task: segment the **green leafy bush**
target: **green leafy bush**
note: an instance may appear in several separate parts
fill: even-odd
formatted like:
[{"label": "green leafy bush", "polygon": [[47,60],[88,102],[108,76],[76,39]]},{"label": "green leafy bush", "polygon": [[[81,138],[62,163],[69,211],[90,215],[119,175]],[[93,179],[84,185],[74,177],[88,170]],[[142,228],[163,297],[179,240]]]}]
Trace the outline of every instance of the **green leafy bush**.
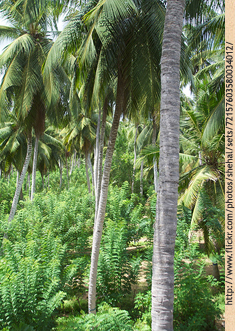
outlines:
[{"label": "green leafy bush", "polygon": [[132,322],[129,315],[127,311],[118,309],[119,308],[113,308],[109,306],[105,303],[99,306],[99,309],[96,315],[92,314],[86,315],[85,314],[79,317],[73,317],[68,319],[66,318],[57,318],[58,327],[55,329],[58,331],[70,331],[68,330],[87,331],[93,330],[102,331],[133,331]]},{"label": "green leafy bush", "polygon": [[61,245],[59,239],[54,238],[49,231],[45,233],[40,242],[33,239],[28,234],[26,242],[17,243],[13,243],[6,239],[4,240],[3,247],[4,255],[0,261],[0,325],[2,328],[8,326],[11,330],[23,323],[29,326],[34,327],[38,330],[50,330],[52,323],[51,317],[54,311],[60,304],[66,294],[60,290],[61,286],[60,276],[61,272],[60,265],[66,248]]},{"label": "green leafy bush", "polygon": [[213,299],[212,293],[208,284],[208,280],[205,274],[205,265],[199,261],[200,256],[197,242],[189,244],[188,239],[188,233],[190,225],[190,217],[191,213],[189,209],[184,208],[184,217],[179,218],[177,228],[175,260],[175,274],[174,305],[174,330],[179,331],[210,331],[215,330],[215,318],[220,316],[221,311]]},{"label": "green leafy bush", "polygon": [[174,312],[174,330],[179,331],[202,331],[200,330],[210,331],[215,330],[215,318],[220,316],[221,312],[219,308],[213,300],[212,295],[205,276],[203,274],[204,265],[199,266],[192,262],[188,263],[181,263],[177,268],[175,274],[175,289]]},{"label": "green leafy bush", "polygon": [[106,229],[103,238],[101,246],[98,266],[97,285],[97,291],[99,300],[108,302],[113,305],[117,303],[124,295],[131,292],[131,284],[135,283],[138,274],[140,259],[134,259],[130,261],[127,252],[127,231],[126,224],[123,220],[117,223],[109,220],[106,225]]}]

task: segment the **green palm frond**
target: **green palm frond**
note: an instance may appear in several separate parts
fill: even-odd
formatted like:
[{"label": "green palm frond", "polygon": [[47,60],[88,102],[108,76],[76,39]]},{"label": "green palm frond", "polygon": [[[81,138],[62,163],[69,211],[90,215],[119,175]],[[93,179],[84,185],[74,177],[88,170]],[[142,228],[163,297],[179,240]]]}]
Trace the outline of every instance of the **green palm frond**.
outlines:
[{"label": "green palm frond", "polygon": [[19,35],[19,30],[17,28],[13,27],[6,26],[0,25],[0,40],[3,40],[7,38],[14,39],[18,37]]},{"label": "green palm frond", "polygon": [[212,137],[214,137],[217,133],[218,131],[224,123],[225,105],[224,103],[225,101],[224,97],[212,111],[206,123],[205,127],[203,131],[202,138],[202,143],[208,143]]},{"label": "green palm frond", "polygon": [[21,53],[22,55],[25,54],[30,55],[30,54],[34,49],[35,45],[33,40],[31,36],[28,34],[26,33],[20,36],[9,45],[1,55],[0,58],[0,67],[1,67],[7,63],[17,54]]},{"label": "green palm frond", "polygon": [[203,186],[204,182],[209,180],[213,181],[217,181],[218,179],[218,174],[208,166],[204,166],[204,167],[199,168],[199,170],[193,175],[189,184],[189,186],[181,197],[180,196],[179,202],[180,204],[183,200],[185,206],[188,208],[192,208],[192,207],[196,202],[200,191]]}]

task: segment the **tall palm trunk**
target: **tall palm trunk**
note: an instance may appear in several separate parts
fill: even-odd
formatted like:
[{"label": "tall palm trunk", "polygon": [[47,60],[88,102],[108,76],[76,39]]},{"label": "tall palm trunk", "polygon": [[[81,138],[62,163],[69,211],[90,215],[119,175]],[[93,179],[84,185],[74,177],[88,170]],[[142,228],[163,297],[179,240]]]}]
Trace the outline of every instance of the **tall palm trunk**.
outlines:
[{"label": "tall palm trunk", "polygon": [[142,160],[141,165],[140,180],[140,195],[143,196],[143,173],[144,163]]},{"label": "tall palm trunk", "polygon": [[69,172],[68,167],[69,169],[68,160],[68,156],[66,152],[66,167],[67,181],[67,189],[69,189],[69,185],[70,184],[69,181],[70,183]]},{"label": "tall palm trunk", "polygon": [[94,178],[94,174],[92,165],[91,158],[90,154],[92,153],[88,152],[88,166],[90,170],[92,178],[92,192],[94,196],[95,185]]},{"label": "tall palm trunk", "polygon": [[18,182],[13,200],[11,209],[10,214],[8,220],[8,222],[11,222],[13,220],[17,207],[21,190],[23,183],[28,167],[31,158],[32,150],[32,139],[31,134],[28,138],[27,149],[26,157],[25,160],[21,174]]},{"label": "tall palm trunk", "polygon": [[86,150],[85,155],[85,168],[86,172],[87,184],[89,193],[91,193],[90,181],[88,167],[88,153]]},{"label": "tall palm trunk", "polygon": [[[157,192],[158,188],[158,173],[156,157],[154,155],[153,162],[154,178],[154,184],[155,192]],[[156,141],[157,127],[155,118],[153,115],[153,131],[152,140],[152,144],[155,148],[156,145]]]},{"label": "tall palm trunk", "polygon": [[89,281],[88,302],[88,309],[89,313],[96,313],[96,289],[97,271],[99,252],[102,233],[106,207],[109,181],[111,166],[115,143],[117,135],[120,118],[123,109],[124,93],[124,83],[122,77],[122,75],[119,71],[117,88],[116,105],[115,111],[106,154],[102,179],[101,186],[99,204],[97,215],[94,226],[91,259],[91,264]]},{"label": "tall palm trunk", "polygon": [[63,162],[60,158],[59,161],[59,165],[60,179],[60,190],[62,187],[62,181],[63,167]]},{"label": "tall palm trunk", "polygon": [[132,192],[133,194],[134,190],[135,174],[136,163],[137,155],[137,150],[136,145],[138,130],[138,123],[136,126],[135,136],[134,145],[134,160],[133,167],[132,182]]},{"label": "tall palm trunk", "polygon": [[31,196],[31,184],[30,173],[28,173],[27,181],[28,183],[29,195],[29,199]]},{"label": "tall palm trunk", "polygon": [[98,210],[100,194],[101,185],[102,175],[102,171],[103,153],[104,143],[105,133],[106,121],[108,105],[108,97],[106,97],[105,100],[103,108],[102,120],[101,127],[99,143],[99,149],[97,169],[97,184],[96,201],[95,214],[95,218],[96,220]]},{"label": "tall palm trunk", "polygon": [[96,137],[96,144],[94,150],[94,183],[95,195],[95,199],[97,199],[98,181],[98,159],[99,151],[100,135],[100,131],[101,113],[101,109],[99,109],[98,120],[97,124]]},{"label": "tall palm trunk", "polygon": [[32,202],[33,198],[35,192],[36,180],[36,172],[37,164],[38,148],[39,140],[39,136],[36,135],[34,151],[33,161],[32,176],[31,194],[31,200]]},{"label": "tall palm trunk", "polygon": [[180,105],[180,93],[179,89],[180,79],[180,61],[181,39],[185,0],[168,0],[165,19],[161,65],[161,100],[160,123],[160,136],[159,185],[157,199],[157,207],[156,220],[154,232],[153,265],[152,288],[152,331],[173,331],[173,311],[174,289],[174,254],[177,219],[177,204],[178,192],[179,170],[179,127]]}]

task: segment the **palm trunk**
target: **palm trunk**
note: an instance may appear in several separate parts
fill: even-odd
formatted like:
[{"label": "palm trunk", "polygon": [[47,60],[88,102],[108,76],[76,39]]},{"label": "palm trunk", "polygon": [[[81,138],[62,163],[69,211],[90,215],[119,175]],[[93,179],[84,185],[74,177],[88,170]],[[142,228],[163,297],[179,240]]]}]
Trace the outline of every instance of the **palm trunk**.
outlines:
[{"label": "palm trunk", "polygon": [[92,178],[92,190],[93,196],[95,192],[94,193],[95,187],[94,178],[94,174],[91,160],[90,153],[89,151],[88,154],[88,166],[90,170]]},{"label": "palm trunk", "polygon": [[96,220],[98,210],[100,195],[101,184],[102,176],[102,172],[103,152],[104,144],[105,132],[106,122],[108,103],[108,97],[106,97],[103,108],[102,120],[100,136],[99,149],[98,161],[97,178],[97,191],[95,213],[95,218]]},{"label": "palm trunk", "polygon": [[70,175],[71,177],[74,168],[74,164],[76,164],[76,150],[73,155],[73,156],[70,169]]},{"label": "palm trunk", "polygon": [[99,153],[100,135],[100,131],[101,113],[101,109],[99,109],[98,120],[97,124],[96,137],[96,144],[94,150],[94,177],[95,199],[97,199],[98,187],[98,157]]},{"label": "palm trunk", "polygon": [[144,163],[142,160],[141,165],[140,180],[140,195],[143,196],[143,167]]},{"label": "palm trunk", "polygon": [[165,19],[161,65],[161,100],[160,123],[160,136],[159,185],[157,197],[157,207],[154,235],[153,260],[152,293],[152,331],[173,331],[173,312],[174,290],[174,253],[176,232],[177,218],[178,183],[179,179],[179,127],[180,105],[180,61],[181,39],[185,0],[168,0]]},{"label": "palm trunk", "polygon": [[[20,175],[19,171],[17,169],[17,174],[16,187],[17,187],[19,181]],[[22,187],[21,187],[19,200],[23,200],[23,194]],[[22,185],[23,187],[23,184]]]},{"label": "palm trunk", "polygon": [[136,145],[138,130],[138,124],[136,127],[135,137],[134,144],[134,159],[133,168],[132,183],[132,193],[134,192],[134,188],[135,176],[135,172],[136,160],[137,156]]},{"label": "palm trunk", "polygon": [[29,199],[31,195],[31,190],[30,177],[30,173],[28,173],[28,178],[27,179],[28,183],[29,195]]},{"label": "palm trunk", "polygon": [[62,187],[62,180],[63,168],[63,164],[62,160],[59,159],[59,164],[60,178],[60,190]]},{"label": "palm trunk", "polygon": [[17,207],[21,190],[25,176],[27,171],[31,156],[32,152],[32,139],[31,134],[28,139],[27,150],[25,161],[23,167],[18,183],[13,200],[11,209],[10,214],[8,220],[8,222],[11,222],[13,220]]},{"label": "palm trunk", "polygon": [[43,173],[41,174],[42,180],[42,187],[44,191],[44,174]]},{"label": "palm trunk", "polygon": [[39,137],[36,135],[34,151],[33,162],[32,174],[32,178],[31,195],[31,201],[33,200],[34,192],[35,194],[36,178],[36,173],[37,163],[38,149]]},{"label": "palm trunk", "polygon": [[111,166],[115,143],[117,135],[120,118],[123,109],[124,93],[124,84],[121,73],[119,72],[117,88],[116,105],[115,111],[106,154],[102,179],[101,186],[99,204],[97,215],[94,226],[93,236],[93,240],[91,258],[91,264],[89,281],[88,302],[88,309],[89,313],[96,313],[96,287],[97,271],[99,252],[102,233],[106,207],[109,181]]},{"label": "palm trunk", "polygon": [[66,167],[67,181],[67,187],[69,190],[69,177],[68,164],[68,158],[66,154]]},{"label": "palm trunk", "polygon": [[46,179],[48,179],[47,184],[47,188],[49,191],[50,180],[49,176],[50,178],[50,173],[48,173],[48,178]]},{"label": "palm trunk", "polygon": [[86,172],[87,184],[89,193],[91,193],[90,182],[89,174],[88,169],[88,153],[86,150],[85,155],[85,168]]},{"label": "palm trunk", "polygon": [[[156,193],[158,189],[158,173],[156,157],[154,155],[153,162],[154,178],[154,187]],[[152,145],[155,146],[156,146],[156,138],[157,128],[155,118],[153,115],[153,128]]]}]

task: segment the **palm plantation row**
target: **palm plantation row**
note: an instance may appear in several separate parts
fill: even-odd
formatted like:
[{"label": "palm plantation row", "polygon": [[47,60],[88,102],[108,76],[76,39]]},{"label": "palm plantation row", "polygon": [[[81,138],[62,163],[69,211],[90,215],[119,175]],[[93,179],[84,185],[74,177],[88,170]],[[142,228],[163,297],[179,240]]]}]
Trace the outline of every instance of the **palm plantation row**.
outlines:
[{"label": "palm plantation row", "polygon": [[[78,158],[84,157],[88,191],[93,193],[95,200],[94,227],[89,282],[88,301],[89,313],[96,313],[96,291],[98,262],[108,194],[109,180],[115,177],[112,164],[116,140],[122,133],[118,128],[121,120],[121,130],[132,139],[133,161],[129,179],[132,193],[137,193],[136,178],[140,178],[138,192],[144,198],[146,194],[143,177],[148,178],[158,194],[153,253],[152,299],[152,330],[173,330],[174,252],[176,229],[178,190],[178,181],[180,191],[179,204],[192,210],[191,229],[198,223],[204,234],[207,253],[221,254],[222,242],[213,234],[216,227],[221,226],[223,217],[219,216],[219,223],[215,225],[207,214],[208,197],[212,208],[223,209],[224,155],[223,103],[224,89],[223,53],[224,47],[224,24],[224,1],[167,1],[167,11],[165,1],[122,1],[106,0],[75,3],[42,1],[5,1],[1,3],[1,10],[10,23],[10,27],[0,27],[1,38],[9,37],[13,40],[1,55],[0,62],[3,74],[0,92],[1,112],[0,146],[1,150],[1,173],[9,173],[13,167],[19,174],[15,193],[8,221],[13,221],[25,176],[27,171],[32,172],[31,201],[35,195],[36,169],[40,171],[42,178],[58,167],[62,177],[63,165],[67,167],[67,176]],[[56,22],[63,9],[67,12],[68,23],[58,37]],[[190,84],[195,96],[194,102],[180,93],[180,86]]]}]

